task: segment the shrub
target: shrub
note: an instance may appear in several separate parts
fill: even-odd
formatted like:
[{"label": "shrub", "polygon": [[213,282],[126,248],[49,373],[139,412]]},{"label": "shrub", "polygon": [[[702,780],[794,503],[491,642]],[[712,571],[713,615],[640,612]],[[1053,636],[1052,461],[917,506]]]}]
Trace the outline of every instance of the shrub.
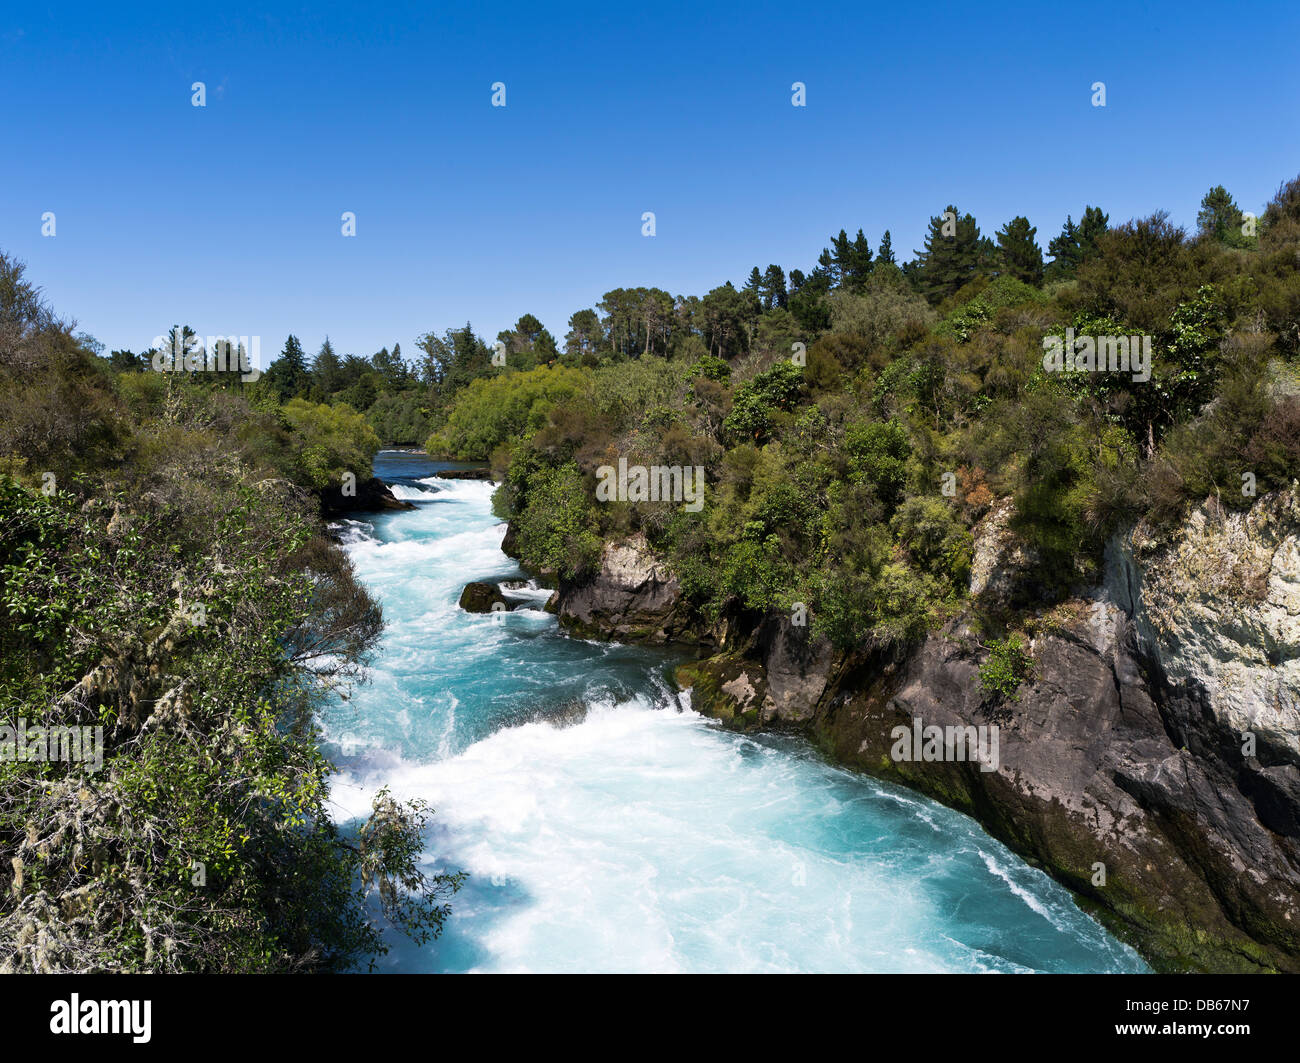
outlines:
[{"label": "shrub", "polygon": [[602,540],[593,530],[597,523],[579,469],[570,463],[560,467],[541,466],[525,481],[521,508],[517,497],[513,517],[521,559],[526,565],[545,572],[553,572],[569,580],[579,580],[598,568],[602,549]]},{"label": "shrub", "polygon": [[979,670],[980,683],[983,690],[1000,700],[1017,700],[1019,687],[1032,673],[1033,659],[1026,650],[1020,635],[1012,634],[1005,639],[992,641],[988,646],[989,656]]},{"label": "shrub", "polygon": [[466,460],[487,460],[496,447],[508,441],[532,434],[544,425],[550,412],[559,404],[587,390],[590,380],[588,371],[557,366],[505,372],[495,377],[474,379],[456,398],[445,425],[425,444],[430,454]]},{"label": "shrub", "polygon": [[373,457],[380,447],[379,438],[363,416],[345,404],[334,406],[315,404],[296,397],[283,406],[284,420],[293,433],[290,443],[297,481],[318,489],[338,484],[344,473],[352,473],[359,482],[371,478]]}]

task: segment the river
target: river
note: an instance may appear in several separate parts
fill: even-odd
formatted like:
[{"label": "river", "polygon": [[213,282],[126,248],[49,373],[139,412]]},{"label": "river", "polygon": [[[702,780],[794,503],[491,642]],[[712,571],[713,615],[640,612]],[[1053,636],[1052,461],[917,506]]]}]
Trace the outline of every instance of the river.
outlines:
[{"label": "river", "polygon": [[332,790],[337,819],[344,824],[367,812],[373,792],[387,784],[397,797],[423,797],[436,810],[428,834],[428,868],[469,871],[441,939],[418,948],[394,934],[379,971],[986,972],[1134,972],[1148,970],[1141,959],[1078,909],[1069,893],[988,836],[973,820],[905,789],[835,767],[802,739],[736,735],[694,712],[669,679],[680,653],[568,639],[542,607],[545,590],[506,615],[470,615],[456,606],[465,581],[523,578],[499,547],[505,528],[490,512],[491,484],[434,478],[441,465],[420,454],[384,451],[374,471],[419,508],[343,522],[343,536],[361,579],[382,602],[388,625],[368,683],[322,713],[328,752],[341,767]]}]

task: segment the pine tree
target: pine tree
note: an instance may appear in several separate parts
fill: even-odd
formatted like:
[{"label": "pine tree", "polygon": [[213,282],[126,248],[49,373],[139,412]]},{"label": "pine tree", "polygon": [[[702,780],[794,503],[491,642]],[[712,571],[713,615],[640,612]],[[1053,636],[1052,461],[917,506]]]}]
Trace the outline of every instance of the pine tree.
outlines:
[{"label": "pine tree", "polygon": [[788,302],[785,273],[779,265],[769,264],[763,276],[764,304],[766,309],[786,309]]},{"label": "pine tree", "polygon": [[830,249],[824,248],[819,256],[818,265],[814,270],[810,279],[815,279],[825,286],[820,290],[828,290],[839,285],[840,279],[840,274],[836,259]]},{"label": "pine tree", "polygon": [[[943,214],[930,218],[924,251],[917,252],[917,261],[912,273],[915,278],[918,289],[927,300],[934,304],[953,294],[977,274],[981,256],[981,239],[979,229],[973,216],[969,214],[961,215],[954,205],[949,205]],[[951,235],[945,234],[946,228]]]},{"label": "pine tree", "polygon": [[1044,270],[1042,253],[1035,240],[1036,230],[1024,216],[1017,216],[996,233],[998,248],[998,260],[1003,271],[1028,284],[1040,286],[1043,280]]},{"label": "pine tree", "polygon": [[297,337],[290,334],[279,357],[269,365],[265,375],[272,387],[274,387],[282,402],[301,394],[311,384],[305,357],[301,344]]},{"label": "pine tree", "polygon": [[1221,184],[1210,189],[1202,199],[1197,219],[1197,226],[1199,234],[1204,237],[1235,246],[1243,243],[1241,234],[1243,219],[1243,215],[1233,198]]},{"label": "pine tree", "polygon": [[896,264],[895,258],[892,248],[892,243],[890,231],[886,230],[883,235],[881,243],[876,255],[875,262],[877,266],[884,264]]},{"label": "pine tree", "polygon": [[835,271],[837,285],[844,285],[850,280],[852,268],[852,244],[846,231],[842,228],[838,235],[832,238],[831,250]]},{"label": "pine tree", "polygon": [[327,335],[312,364],[313,396],[319,401],[327,401],[330,396],[342,386],[341,371],[341,363]]},{"label": "pine tree", "polygon": [[400,358],[400,348],[396,346],[391,354],[385,346],[371,358],[371,364],[380,377],[384,387],[388,390],[401,390],[407,384],[408,372],[407,368]]},{"label": "pine tree", "polygon": [[1097,253],[1097,241],[1108,229],[1108,216],[1096,207],[1086,206],[1085,211],[1080,223],[1078,233],[1081,252],[1081,261],[1086,261]]},{"label": "pine tree", "polygon": [[1080,264],[1096,254],[1098,238],[1108,230],[1108,216],[1096,207],[1086,206],[1081,222],[1076,226],[1069,215],[1060,234],[1049,242],[1048,251],[1053,260],[1045,272],[1046,280],[1056,281],[1072,278]]},{"label": "pine tree", "polygon": [[1045,272],[1046,279],[1054,281],[1071,277],[1081,258],[1077,225],[1072,222],[1072,216],[1068,215],[1060,233],[1049,242],[1048,250],[1053,259]]},{"label": "pine tree", "polygon": [[853,241],[847,245],[846,258],[842,268],[842,283],[851,290],[860,291],[865,287],[873,266],[872,250],[864,235],[863,230],[859,229]]},{"label": "pine tree", "polygon": [[742,290],[748,300],[751,310],[754,314],[761,313],[765,302],[765,287],[764,280],[759,268],[754,266]]},{"label": "pine tree", "polygon": [[568,320],[569,331],[565,337],[565,353],[579,358],[586,356],[595,357],[603,340],[603,333],[598,314],[590,309],[576,311]]}]

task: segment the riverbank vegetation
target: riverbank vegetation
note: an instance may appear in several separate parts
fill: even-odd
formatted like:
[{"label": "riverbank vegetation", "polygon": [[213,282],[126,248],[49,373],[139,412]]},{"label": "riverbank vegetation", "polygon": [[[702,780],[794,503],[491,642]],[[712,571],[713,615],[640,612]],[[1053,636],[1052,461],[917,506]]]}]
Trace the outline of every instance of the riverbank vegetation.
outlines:
[{"label": "riverbank vegetation", "polygon": [[[382,953],[385,920],[423,940],[439,931],[460,875],[425,876],[420,867],[426,809],[381,795],[359,833],[338,830],[329,813],[329,774],[312,711],[321,698],[358,679],[382,627],[382,611],[355,579],[348,558],[323,534],[316,491],[349,473],[366,479],[379,439],[351,409],[293,398],[282,406],[268,384],[248,386],[223,374],[154,373],[121,356],[105,359],[46,306],[20,265],[0,254],[0,739],[0,971],[230,972],[351,969]],[[69,727],[76,737],[53,757],[44,736]]]},{"label": "riverbank vegetation", "polygon": [[[616,288],[572,316],[561,340],[526,313],[490,347],[468,326],[418,338],[419,360],[397,368],[386,349],[369,361],[337,358],[327,344],[309,368],[294,338],[267,374],[278,396],[336,404],[350,399],[386,442],[403,434],[383,420],[400,407],[434,456],[491,462],[501,482],[495,510],[514,524],[524,564],[578,581],[597,567],[602,543],[640,531],[671,566],[703,617],[806,605],[816,630],[841,646],[913,640],[958,607],[972,561],[972,529],[999,497],[1015,498],[1015,530],[1037,563],[1040,590],[1049,599],[1095,577],[1103,542],[1124,521],[1168,522],[1208,495],[1231,508],[1290,481],[1300,463],[1297,363],[1300,343],[1300,178],[1283,186],[1258,219],[1246,215],[1222,186],[1203,197],[1194,234],[1173,225],[1163,212],[1117,224],[1093,204],[1066,219],[1043,253],[1035,226],[1017,216],[987,237],[973,216],[951,204],[931,218],[922,250],[900,265],[887,230],[875,249],[863,231],[836,234],[808,271],[772,264],[696,297],[646,287]],[[672,501],[596,501],[597,470],[623,459],[630,466],[703,468],[709,503],[697,514]],[[1054,336],[1061,346],[1088,336],[1093,358],[1105,358],[1107,337],[1123,337],[1133,350],[1123,369],[1056,371],[1043,357]]]},{"label": "riverbank vegetation", "polygon": [[[579,580],[599,563],[599,543],[640,531],[669,563],[704,616],[807,605],[815,630],[843,646],[911,641],[949,614],[965,594],[972,557],[972,528],[1001,496],[1015,498],[1014,528],[1037,563],[1039,586],[1047,599],[1096,578],[1103,542],[1123,522],[1167,523],[1209,495],[1225,508],[1247,508],[1258,494],[1287,485],[1300,469],[1300,388],[1300,182],[1285,184],[1256,224],[1219,188],[1206,194],[1196,235],[1184,232],[1161,213],[1115,225],[1091,205],[1051,240],[1046,264],[1025,218],[1012,219],[992,240],[953,206],[932,218],[924,250],[900,269],[887,239],[874,257],[864,235],[839,234],[809,273],[755,268],[743,289],[725,285],[696,300],[640,288],[609,293],[596,314],[574,315],[565,350],[584,377],[560,366],[503,374],[490,384],[500,406],[514,393],[529,410],[522,435],[466,392],[430,445],[467,458],[491,458],[502,479],[496,512],[528,531],[518,541],[523,562]],[[679,501],[595,502],[596,471],[623,458],[632,466],[701,466],[710,489],[703,512],[686,512]],[[1045,339],[1134,337],[1134,363],[1125,370],[1054,372],[1044,363]],[[562,376],[571,397],[548,395],[546,381]],[[1152,365],[1139,367],[1140,337],[1150,337]]]}]

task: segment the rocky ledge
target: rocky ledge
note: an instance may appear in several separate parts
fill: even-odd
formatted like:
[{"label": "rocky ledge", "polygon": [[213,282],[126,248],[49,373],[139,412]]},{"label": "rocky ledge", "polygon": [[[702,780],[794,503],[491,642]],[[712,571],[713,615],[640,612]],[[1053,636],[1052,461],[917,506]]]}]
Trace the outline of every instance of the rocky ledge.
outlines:
[{"label": "rocky ledge", "polygon": [[440,470],[435,472],[433,476],[443,479],[492,481],[492,476],[490,468],[476,468],[452,470]]},{"label": "rocky ledge", "polygon": [[404,510],[417,508],[413,503],[397,499],[387,484],[377,477],[372,477],[357,484],[355,494],[344,494],[341,487],[330,487],[319,491],[322,515],[328,517],[350,512],[376,512],[390,510]]},{"label": "rocky ledge", "polygon": [[683,597],[677,579],[654,555],[643,536],[636,535],[622,542],[605,544],[596,576],[580,583],[563,582],[548,608],[557,613],[561,625],[576,636],[658,644],[670,642],[697,642],[701,639],[699,619]]}]

